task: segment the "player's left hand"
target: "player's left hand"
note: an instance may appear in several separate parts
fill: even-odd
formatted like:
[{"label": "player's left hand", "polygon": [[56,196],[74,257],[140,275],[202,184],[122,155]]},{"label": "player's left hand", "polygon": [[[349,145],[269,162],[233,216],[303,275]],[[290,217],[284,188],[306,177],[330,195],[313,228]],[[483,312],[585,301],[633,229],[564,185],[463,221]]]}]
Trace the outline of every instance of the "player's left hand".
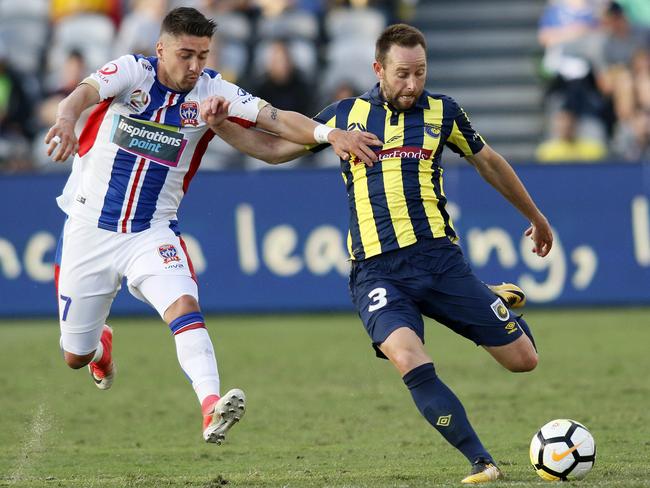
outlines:
[{"label": "player's left hand", "polygon": [[200,109],[200,115],[211,128],[216,127],[228,118],[228,111],[230,104],[224,97],[218,96],[213,96],[207,98],[201,102]]},{"label": "player's left hand", "polygon": [[355,130],[351,131],[337,129],[329,133],[329,140],[336,154],[344,160],[348,160],[352,157],[356,157],[357,161],[365,164],[371,168],[378,159],[377,154],[370,146],[380,147],[384,144],[373,134],[368,132]]},{"label": "player's left hand", "polygon": [[553,240],[553,232],[547,219],[542,214],[541,217],[534,222],[531,222],[531,226],[525,231],[525,235],[531,238],[534,244],[532,251],[541,257],[546,257],[552,248]]}]

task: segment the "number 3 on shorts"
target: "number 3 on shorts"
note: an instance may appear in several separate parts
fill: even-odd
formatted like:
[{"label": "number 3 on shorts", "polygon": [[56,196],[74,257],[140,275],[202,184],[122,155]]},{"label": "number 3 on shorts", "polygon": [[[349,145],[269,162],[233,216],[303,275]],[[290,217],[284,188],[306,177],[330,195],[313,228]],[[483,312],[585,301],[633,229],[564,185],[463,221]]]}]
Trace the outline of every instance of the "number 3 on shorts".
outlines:
[{"label": "number 3 on shorts", "polygon": [[368,308],[368,312],[372,312],[379,309],[383,307],[387,304],[387,300],[386,296],[387,292],[385,288],[379,287],[381,288],[376,288],[371,291],[368,295],[373,301]]}]

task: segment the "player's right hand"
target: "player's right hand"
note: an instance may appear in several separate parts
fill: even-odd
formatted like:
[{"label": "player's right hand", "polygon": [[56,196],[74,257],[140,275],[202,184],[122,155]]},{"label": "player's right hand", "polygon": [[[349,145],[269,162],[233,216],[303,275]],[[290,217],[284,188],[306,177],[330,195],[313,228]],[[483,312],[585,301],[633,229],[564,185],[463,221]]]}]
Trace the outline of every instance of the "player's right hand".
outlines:
[{"label": "player's right hand", "polygon": [[529,228],[525,231],[525,235],[531,238],[534,245],[532,251],[534,253],[541,257],[544,257],[548,255],[553,245],[553,231],[547,219],[542,215],[536,222],[532,222]]},{"label": "player's right hand", "polygon": [[44,140],[45,144],[48,144],[47,155],[57,162],[63,162],[78,151],[78,141],[74,132],[75,122],[71,120],[59,117],[56,122],[49,130]]},{"label": "player's right hand", "polygon": [[202,101],[200,107],[200,115],[210,127],[215,127],[221,124],[226,118],[227,120],[230,103],[224,97],[218,96],[211,96]]},{"label": "player's right hand", "polygon": [[356,157],[356,163],[362,162],[371,168],[378,159],[378,155],[370,146],[381,147],[384,143],[378,139],[376,135],[368,132],[356,130],[348,131],[338,129],[333,131],[329,135],[329,140],[336,154],[343,160],[348,160],[352,157]]}]

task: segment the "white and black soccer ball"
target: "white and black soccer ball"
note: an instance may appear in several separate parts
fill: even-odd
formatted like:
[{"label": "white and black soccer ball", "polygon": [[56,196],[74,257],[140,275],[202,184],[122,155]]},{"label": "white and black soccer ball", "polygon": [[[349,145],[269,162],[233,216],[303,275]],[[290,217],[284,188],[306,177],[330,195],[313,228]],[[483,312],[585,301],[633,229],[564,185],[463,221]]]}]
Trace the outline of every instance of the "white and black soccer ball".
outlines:
[{"label": "white and black soccer ball", "polygon": [[537,473],[541,478],[551,481],[575,479],[580,479],[587,475],[594,465],[596,454],[596,447],[594,438],[585,426],[576,421],[568,419],[555,419],[542,426],[532,439],[530,446],[530,459]]}]

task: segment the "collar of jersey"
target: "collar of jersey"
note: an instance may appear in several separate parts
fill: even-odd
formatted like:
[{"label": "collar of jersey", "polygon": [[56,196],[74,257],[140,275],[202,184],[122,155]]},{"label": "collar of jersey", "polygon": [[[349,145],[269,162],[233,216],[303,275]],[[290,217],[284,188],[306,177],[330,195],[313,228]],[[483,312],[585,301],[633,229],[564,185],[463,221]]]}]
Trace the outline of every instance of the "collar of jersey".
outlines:
[{"label": "collar of jersey", "polygon": [[[380,91],[379,83],[377,83],[371,90],[360,96],[361,99],[369,101],[371,104],[381,106],[387,106],[393,111],[400,111],[395,109],[391,105],[387,103]],[[428,94],[425,89],[413,106],[421,109],[429,109]]]}]

